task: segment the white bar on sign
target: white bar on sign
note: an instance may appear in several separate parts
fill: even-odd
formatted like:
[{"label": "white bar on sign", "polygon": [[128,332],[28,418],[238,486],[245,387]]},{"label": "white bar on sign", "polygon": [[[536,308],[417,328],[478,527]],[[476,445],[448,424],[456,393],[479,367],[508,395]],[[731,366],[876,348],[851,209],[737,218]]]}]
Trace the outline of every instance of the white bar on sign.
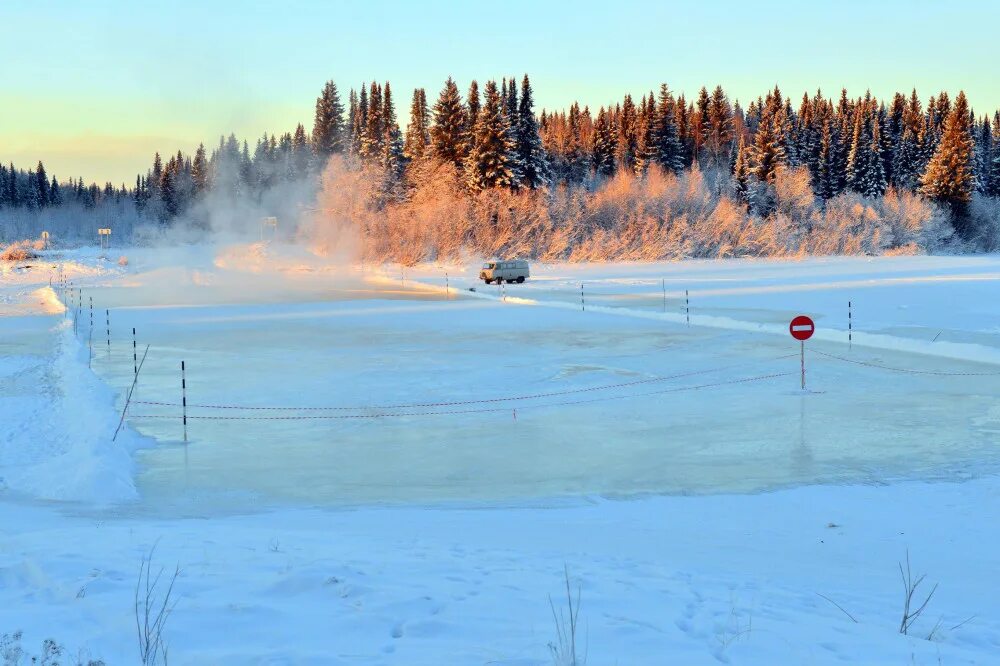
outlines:
[{"label": "white bar on sign", "polygon": [[809,331],[813,330],[813,326],[809,325],[798,325],[792,327],[793,332],[794,331]]}]

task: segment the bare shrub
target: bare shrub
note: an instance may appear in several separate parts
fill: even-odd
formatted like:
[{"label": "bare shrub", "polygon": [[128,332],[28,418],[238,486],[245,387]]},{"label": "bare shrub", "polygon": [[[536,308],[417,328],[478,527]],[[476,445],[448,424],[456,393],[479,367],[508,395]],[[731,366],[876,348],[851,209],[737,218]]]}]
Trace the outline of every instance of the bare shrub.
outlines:
[{"label": "bare shrub", "polygon": [[914,578],[911,571],[909,554],[907,549],[905,561],[905,570],[903,561],[898,564],[904,589],[904,595],[902,615],[899,632],[907,636],[913,624],[921,616],[937,589],[936,583],[918,607],[916,603],[916,596],[918,588],[927,576],[922,574]]},{"label": "bare shrub", "polygon": [[579,656],[577,643],[578,639],[580,600],[580,587],[577,585],[575,598],[572,591],[568,569],[564,567],[565,597],[565,607],[560,607],[557,611],[553,598],[549,597],[550,606],[556,631],[556,640],[548,645],[554,666],[583,666],[586,662],[586,654]]},{"label": "bare shrub", "polygon": [[38,258],[39,255],[32,250],[31,241],[19,241],[10,244],[0,251],[0,260],[9,261],[24,261]]},{"label": "bare shrub", "polygon": [[164,571],[161,567],[155,577],[151,573],[155,545],[147,555],[141,559],[139,573],[135,589],[134,606],[140,662],[144,666],[167,665],[168,647],[164,633],[167,622],[177,602],[172,599],[173,588],[181,570],[176,566],[172,576],[161,584]]}]

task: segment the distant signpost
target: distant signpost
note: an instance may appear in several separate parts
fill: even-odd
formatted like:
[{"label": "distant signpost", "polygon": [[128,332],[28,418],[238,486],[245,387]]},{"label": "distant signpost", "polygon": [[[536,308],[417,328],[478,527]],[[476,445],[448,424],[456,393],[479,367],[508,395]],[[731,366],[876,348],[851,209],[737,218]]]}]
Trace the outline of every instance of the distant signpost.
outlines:
[{"label": "distant signpost", "polygon": [[792,319],[789,325],[789,330],[792,337],[800,342],[801,387],[805,391],[804,342],[813,336],[815,329],[815,325],[813,321],[810,317],[803,315],[799,315]]},{"label": "distant signpost", "polygon": [[41,231],[41,239],[43,242],[43,249],[48,250],[49,239],[50,235],[48,231]]},{"label": "distant signpost", "polygon": [[[260,228],[260,240],[264,241],[266,233],[270,233],[270,238],[267,240],[273,240],[276,236],[276,232],[278,221],[276,217],[271,216],[269,217],[265,217],[261,219]],[[264,231],[269,228],[269,232]]]},{"label": "distant signpost", "polygon": [[111,228],[99,228],[98,233],[100,241],[100,246],[102,251],[108,249],[110,242]]}]

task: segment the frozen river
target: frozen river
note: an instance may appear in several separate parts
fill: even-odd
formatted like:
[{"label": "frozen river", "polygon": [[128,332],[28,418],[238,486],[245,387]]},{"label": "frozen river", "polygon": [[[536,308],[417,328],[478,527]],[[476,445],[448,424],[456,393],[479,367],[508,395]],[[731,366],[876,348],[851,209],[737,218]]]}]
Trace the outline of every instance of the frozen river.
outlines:
[{"label": "frozen river", "polygon": [[[129,412],[129,424],[160,442],[140,454],[137,484],[146,505],[199,511],[208,506],[235,510],[257,505],[348,504],[456,501],[520,502],[564,496],[754,491],[808,483],[882,482],[902,477],[949,478],[971,476],[996,463],[1000,413],[996,401],[1000,366],[816,341],[811,349],[872,365],[859,365],[811,352],[808,358],[808,393],[800,392],[798,345],[788,337],[561,308],[489,301],[425,290],[417,282],[378,284],[358,278],[297,282],[294,296],[258,275],[241,281],[203,280],[194,298],[142,283],[86,289],[98,310],[92,367],[111,385],[125,390],[132,378],[131,326],[137,327],[140,348],[151,345]],[[755,310],[764,321],[784,321],[791,304],[758,298]],[[187,366],[188,442],[180,418],[182,359]],[[111,309],[113,336],[110,354],[103,340],[103,308]],[[936,301],[941,293],[933,287],[923,292]],[[544,275],[532,290],[546,291]],[[901,374],[877,366],[914,370]],[[969,329],[965,337],[989,336]],[[719,299],[718,309],[736,308]]]}]

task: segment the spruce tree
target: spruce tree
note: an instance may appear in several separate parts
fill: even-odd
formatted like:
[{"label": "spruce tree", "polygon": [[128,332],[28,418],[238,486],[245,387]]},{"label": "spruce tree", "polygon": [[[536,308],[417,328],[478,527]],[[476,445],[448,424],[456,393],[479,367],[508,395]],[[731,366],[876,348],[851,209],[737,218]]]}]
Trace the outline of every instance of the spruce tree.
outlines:
[{"label": "spruce tree", "polygon": [[526,73],[521,81],[521,91],[518,114],[518,123],[515,134],[516,152],[518,159],[522,184],[532,190],[547,185],[550,180],[550,171],[547,158],[539,132],[539,127],[534,113],[533,91]]},{"label": "spruce tree", "polygon": [[310,148],[303,125],[301,123],[296,126],[292,139],[292,154],[291,159],[292,165],[292,171],[296,178],[302,178],[306,176],[309,170],[310,156]]},{"label": "spruce tree", "polygon": [[381,121],[383,128],[381,163],[388,177],[394,179],[401,176],[405,161],[402,136],[396,117],[391,92],[390,84],[387,80],[384,86],[383,93],[383,104],[381,116]]},{"label": "spruce tree", "polygon": [[407,159],[413,161],[421,159],[424,155],[430,140],[429,128],[430,124],[430,116],[426,100],[426,95],[423,87],[414,90],[410,111],[410,121],[407,126],[404,153]]},{"label": "spruce tree", "polygon": [[38,208],[43,208],[49,205],[49,185],[48,178],[43,163],[39,160],[35,174],[35,189],[36,187],[35,198],[36,204]]},{"label": "spruce tree", "polygon": [[768,95],[760,111],[760,116],[751,153],[751,171],[761,183],[773,183],[777,172],[787,161],[785,128],[786,124],[785,112],[780,93],[777,87]]},{"label": "spruce tree", "polygon": [[652,159],[666,171],[678,172],[684,167],[683,148],[679,136],[676,118],[676,103],[666,84],[661,85],[652,124]]},{"label": "spruce tree", "polygon": [[972,168],[973,142],[968,120],[968,105],[964,92],[960,92],[944,123],[940,141],[921,179],[921,191],[925,196],[948,205],[953,212],[956,231],[967,238],[971,231],[967,225],[967,205],[971,197],[974,185],[974,176]]},{"label": "spruce tree", "polygon": [[433,110],[434,120],[430,131],[431,139],[431,146],[434,156],[441,161],[450,163],[461,169],[467,154],[467,116],[457,86],[449,76]]},{"label": "spruce tree", "polygon": [[615,142],[616,138],[612,130],[609,115],[603,107],[601,107],[596,120],[592,140],[591,157],[594,170],[599,176],[613,176],[615,169],[615,153],[616,147]]},{"label": "spruce tree", "polygon": [[991,131],[990,123],[988,117],[983,117],[980,123],[975,123],[974,144],[974,164],[975,186],[976,191],[987,196],[991,190],[991,182],[992,160],[994,138]]},{"label": "spruce tree", "polygon": [[816,170],[815,193],[824,200],[828,200],[837,194],[837,188],[836,157],[838,149],[831,119],[827,118],[823,124]]},{"label": "spruce tree", "polygon": [[996,197],[1000,197],[1000,111],[996,111],[993,116],[992,129],[992,133],[994,140],[991,163],[990,188],[989,195]]},{"label": "spruce tree", "polygon": [[192,165],[191,176],[194,193],[198,195],[208,189],[208,168],[205,149],[203,144],[198,145]]},{"label": "spruce tree", "polygon": [[744,137],[741,135],[739,139],[735,160],[733,172],[734,194],[737,200],[745,204],[749,210],[751,203],[751,169],[748,151]]},{"label": "spruce tree", "polygon": [[475,140],[473,148],[466,159],[466,182],[470,189],[477,191],[499,187],[515,187],[519,184],[516,179],[514,155],[515,146],[512,140],[506,115],[503,111],[501,97],[495,81],[488,81],[485,87],[483,105],[479,113],[475,127]]},{"label": "spruce tree", "polygon": [[867,97],[855,114],[855,125],[848,160],[848,181],[851,189],[866,197],[877,197],[884,194],[887,184],[882,159],[880,126],[875,101]]},{"label": "spruce tree", "polygon": [[615,159],[618,166],[623,169],[634,170],[637,148],[637,130],[638,122],[637,111],[631,95],[626,94],[621,107],[619,117],[617,143]]},{"label": "spruce tree", "polygon": [[362,159],[372,163],[382,160],[385,147],[385,127],[383,115],[384,111],[382,96],[382,88],[374,80],[370,86],[368,100],[368,110],[365,127],[362,133],[359,155]]},{"label": "spruce tree", "polygon": [[333,154],[343,153],[345,147],[345,129],[343,115],[344,109],[335,83],[331,80],[326,83],[321,94],[317,99],[316,104],[312,141],[313,148],[321,164]]}]

